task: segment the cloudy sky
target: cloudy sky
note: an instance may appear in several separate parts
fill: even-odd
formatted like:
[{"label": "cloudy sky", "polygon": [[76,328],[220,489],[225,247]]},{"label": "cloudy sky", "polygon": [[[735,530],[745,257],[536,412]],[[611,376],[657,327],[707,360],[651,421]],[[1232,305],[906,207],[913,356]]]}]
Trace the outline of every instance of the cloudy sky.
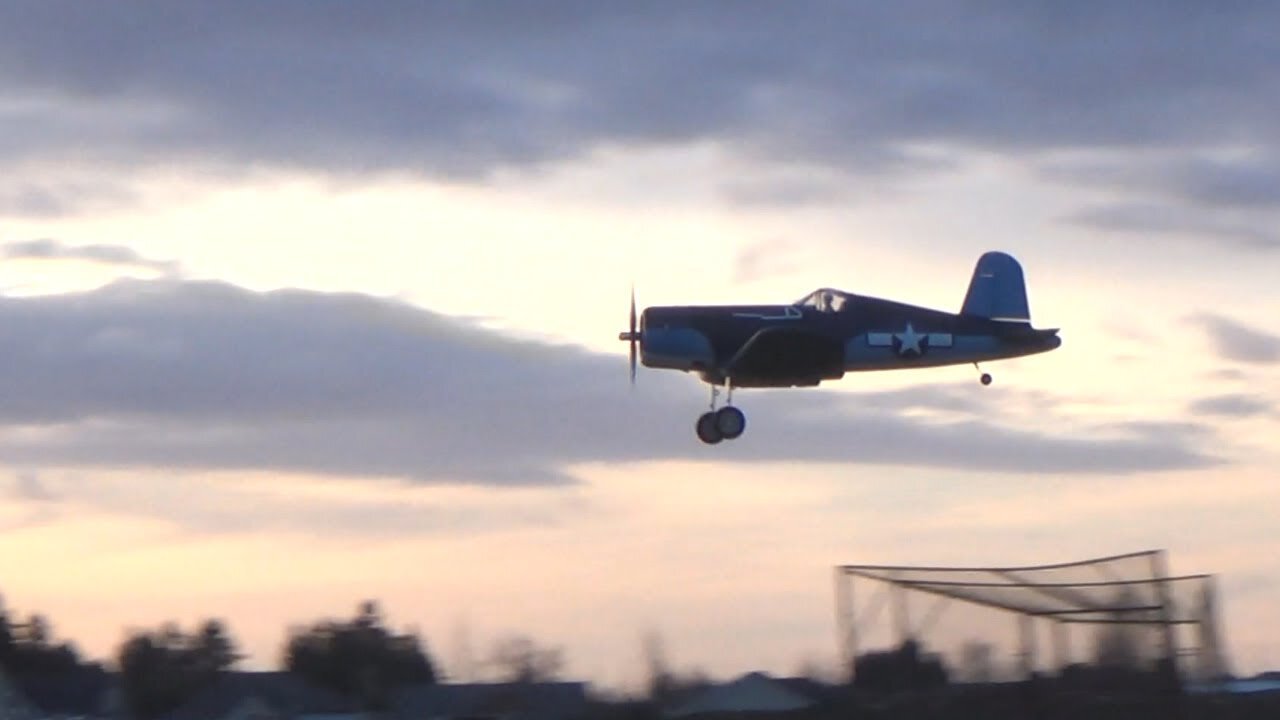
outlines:
[{"label": "cloudy sky", "polygon": [[[623,687],[641,676],[641,637],[660,632],[673,664],[721,675],[835,662],[831,567],[838,563],[1027,564],[1168,547],[1174,573],[1219,573],[1228,645],[1238,672],[1280,666],[1280,630],[1270,630],[1280,586],[1280,291],[1280,10],[1268,3],[1033,3],[979,1],[889,3],[392,3],[0,3],[0,484],[0,593],[14,612],[43,611],[90,655],[109,656],[127,626],[225,616],[255,668],[274,664],[286,624],[349,612],[361,598],[380,597],[393,625],[419,627],[449,674],[474,678],[493,639],[517,631],[565,648],[569,674]],[[821,285],[955,310],[977,255],[990,248],[1013,252],[1025,265],[1036,324],[1063,328],[1064,347],[1052,354],[989,366],[997,382],[982,389],[970,367],[853,376],[816,390],[741,392],[752,426],[741,441],[708,449],[691,432],[707,395],[694,379],[644,370],[631,392],[619,332],[633,282],[642,304],[790,301]]]}]

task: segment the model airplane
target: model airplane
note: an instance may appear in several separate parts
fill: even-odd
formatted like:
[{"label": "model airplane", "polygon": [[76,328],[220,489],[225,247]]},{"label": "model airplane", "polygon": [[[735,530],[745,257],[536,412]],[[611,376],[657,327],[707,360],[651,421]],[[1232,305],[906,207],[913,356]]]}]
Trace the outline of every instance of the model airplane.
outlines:
[{"label": "model airplane", "polygon": [[[1047,352],[1062,345],[1056,329],[1032,329],[1022,267],[1008,254],[992,251],[980,256],[959,315],[827,288],[819,289],[794,304],[776,305],[650,307],[637,319],[634,292],[631,300],[630,329],[618,337],[630,343],[631,380],[635,381],[637,354],[645,367],[694,372],[711,386],[711,408],[696,421],[696,436],[708,445],[739,437],[746,428],[745,414],[732,404],[733,389],[756,387],[805,387],[840,378],[847,372],[944,366],[977,363]],[[725,407],[716,408],[721,387],[726,389]],[[981,384],[990,385],[991,374],[981,373]]]}]

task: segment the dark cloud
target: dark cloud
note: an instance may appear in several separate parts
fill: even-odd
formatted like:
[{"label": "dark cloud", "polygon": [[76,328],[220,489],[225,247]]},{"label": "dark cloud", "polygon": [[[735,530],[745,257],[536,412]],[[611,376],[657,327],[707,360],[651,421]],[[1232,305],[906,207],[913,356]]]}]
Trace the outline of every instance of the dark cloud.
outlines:
[{"label": "dark cloud", "polygon": [[1145,202],[1130,203],[1114,203],[1082,209],[1064,219],[1070,223],[1094,229],[1162,239],[1172,236],[1230,245],[1245,249],[1262,250],[1280,250],[1280,236],[1263,226],[1260,221],[1228,217],[1224,219],[1206,215],[1198,208]]},{"label": "dark cloud", "polygon": [[130,267],[151,270],[164,275],[176,275],[179,270],[179,264],[173,261],[161,261],[147,258],[127,246],[105,244],[71,245],[52,239],[37,239],[33,240],[12,242],[0,245],[0,258],[14,260],[80,260],[106,265]]},{"label": "dark cloud", "polygon": [[1255,151],[1233,160],[1199,159],[1193,158],[1172,169],[1166,177],[1170,188],[1182,197],[1202,206],[1276,209],[1280,207],[1280,164],[1272,157],[1261,156]]},{"label": "dark cloud", "polygon": [[1219,157],[1220,151],[1199,151],[1193,148],[1142,155],[1110,153],[1107,159],[1057,160],[1043,163],[1040,168],[1045,177],[1069,185],[1105,188],[1112,198],[1072,213],[1064,220],[1088,228],[1164,240],[1171,237],[1183,237],[1254,250],[1280,250],[1280,236],[1273,230],[1280,219],[1280,161],[1275,152],[1257,151],[1228,153],[1228,157]]},{"label": "dark cloud", "polygon": [[1259,396],[1239,394],[1226,394],[1202,398],[1190,403],[1189,410],[1196,415],[1214,415],[1230,417],[1252,417],[1271,413],[1274,409],[1272,403]]},{"label": "dark cloud", "polygon": [[1280,362],[1280,336],[1275,335],[1246,326],[1228,318],[1213,314],[1205,313],[1190,318],[1191,322],[1205,331],[1220,357],[1224,359],[1239,362],[1265,364]]},{"label": "dark cloud", "polygon": [[1099,183],[1111,189],[1134,194],[1153,191],[1181,205],[1194,206],[1197,210],[1214,209],[1221,211],[1280,210],[1280,153],[1272,149],[1252,148],[1245,152],[1211,147],[1203,150],[1191,146],[1155,153],[1118,157],[1103,153],[1101,157],[1087,155],[1082,158],[1050,160],[1041,164],[1040,169],[1049,178],[1070,183]]},{"label": "dark cloud", "polygon": [[273,469],[347,476],[385,476],[423,481],[526,485],[571,482],[574,463],[676,459],[824,461],[1017,472],[1102,473],[1203,466],[1217,461],[1202,450],[1211,443],[1182,427],[1158,433],[1143,425],[1062,434],[1045,399],[996,389],[933,387],[861,395],[817,390],[742,393],[753,427],[743,441],[707,449],[694,439],[691,426],[704,393],[690,379],[657,372],[643,372],[637,392],[628,393],[624,359],[578,348],[514,339],[402,303],[353,294],[328,294],[296,290],[256,293],[217,282],[126,281],[84,294],[0,299],[0,345],[6,349],[0,391],[0,457],[25,467],[83,466],[213,469]]},{"label": "dark cloud", "polygon": [[[47,219],[69,216],[100,208],[136,203],[138,198],[120,186],[108,186],[78,182],[39,182],[19,180],[15,182],[12,177],[0,180],[0,216]],[[12,174],[21,175],[24,171],[11,169]],[[30,169],[31,174],[39,174],[35,169]]]},{"label": "dark cloud", "polygon": [[[1099,3],[951,2],[924,0],[903,3],[767,2],[633,3],[623,8],[580,0],[556,0],[525,8],[510,4],[388,1],[353,4],[231,1],[166,7],[161,13],[151,4],[12,3],[0,8],[0,158],[54,161],[70,158],[132,165],[194,162],[232,167],[309,167],[341,172],[398,171],[477,179],[502,168],[532,166],[580,156],[594,148],[714,141],[744,156],[811,163],[855,175],[920,170],[919,146],[963,146],[1018,154],[1063,148],[1158,148],[1222,144],[1275,150],[1280,100],[1273,68],[1280,59],[1280,8],[1266,3]],[[1275,176],[1269,166],[1252,178],[1219,178],[1201,189],[1245,204],[1271,196],[1254,188]]]}]

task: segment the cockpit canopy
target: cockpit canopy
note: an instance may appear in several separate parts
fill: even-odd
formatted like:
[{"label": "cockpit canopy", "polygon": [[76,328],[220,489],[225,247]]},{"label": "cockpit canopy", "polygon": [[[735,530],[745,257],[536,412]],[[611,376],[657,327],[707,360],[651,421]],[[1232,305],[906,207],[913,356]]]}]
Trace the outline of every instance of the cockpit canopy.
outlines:
[{"label": "cockpit canopy", "polygon": [[830,288],[821,288],[811,293],[799,301],[795,305],[804,308],[826,313],[848,312],[852,309],[854,296],[849,293]]}]

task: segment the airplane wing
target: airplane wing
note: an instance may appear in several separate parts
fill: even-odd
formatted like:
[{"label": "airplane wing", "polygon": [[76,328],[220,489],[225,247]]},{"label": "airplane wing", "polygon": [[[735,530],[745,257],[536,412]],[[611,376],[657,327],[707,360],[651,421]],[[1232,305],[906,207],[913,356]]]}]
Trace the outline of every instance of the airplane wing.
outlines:
[{"label": "airplane wing", "polygon": [[804,330],[788,328],[765,328],[753,335],[726,364],[725,373],[732,378],[735,387],[815,385],[822,380],[842,378],[844,371],[844,349],[841,342],[832,337]]}]

